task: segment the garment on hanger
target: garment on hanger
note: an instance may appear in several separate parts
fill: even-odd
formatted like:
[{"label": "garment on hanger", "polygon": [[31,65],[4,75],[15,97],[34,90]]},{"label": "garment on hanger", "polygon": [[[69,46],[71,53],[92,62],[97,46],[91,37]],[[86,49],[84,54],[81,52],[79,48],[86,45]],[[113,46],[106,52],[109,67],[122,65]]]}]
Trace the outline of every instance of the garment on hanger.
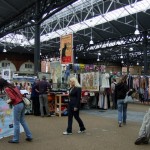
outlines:
[{"label": "garment on hanger", "polygon": [[105,88],[109,88],[110,86],[109,81],[109,77],[110,77],[108,73],[103,73],[105,74],[101,74],[101,87]]}]

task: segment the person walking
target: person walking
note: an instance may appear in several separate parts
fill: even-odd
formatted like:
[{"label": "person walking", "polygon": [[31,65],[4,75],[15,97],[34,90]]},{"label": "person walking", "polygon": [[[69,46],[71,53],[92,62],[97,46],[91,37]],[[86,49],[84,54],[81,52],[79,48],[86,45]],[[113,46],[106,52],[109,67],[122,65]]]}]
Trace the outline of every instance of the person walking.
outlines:
[{"label": "person walking", "polygon": [[23,127],[26,135],[26,140],[28,141],[32,141],[32,134],[25,120],[25,104],[23,103],[22,96],[18,88],[11,84],[6,81],[5,79],[1,78],[0,80],[0,84],[1,86],[4,90],[6,94],[10,99],[10,100],[6,102],[14,106],[13,110],[14,120],[14,134],[12,139],[7,142],[12,143],[19,143],[20,127],[20,122]]},{"label": "person walking", "polygon": [[47,83],[46,78],[47,77],[43,76],[41,82],[40,80],[35,89],[38,93],[39,91],[39,95],[40,109],[41,117],[44,117],[44,111],[43,107],[45,107],[46,115],[48,117],[50,117],[51,116],[49,111],[48,102],[48,92],[50,88],[50,86],[48,82]]},{"label": "person walking", "polygon": [[80,133],[84,133],[86,129],[83,123],[83,122],[79,116],[80,103],[81,97],[81,87],[76,78],[75,77],[71,77],[73,78],[70,78],[70,84],[69,97],[68,112],[68,124],[67,128],[65,132],[63,132],[63,135],[68,135],[72,134],[72,129],[73,117],[74,115],[74,117],[78,123],[80,128],[81,129],[77,132]]},{"label": "person walking", "polygon": [[117,82],[116,84],[116,79],[114,77],[112,80],[111,87],[111,91],[112,105],[112,109],[117,109],[117,104],[115,96],[115,89]]},{"label": "person walking", "polygon": [[124,100],[126,96],[127,90],[128,92],[127,79],[127,75],[126,75],[122,77],[120,81],[116,86],[115,94],[116,94],[117,101],[118,117],[118,121],[119,127],[121,127],[123,122],[124,126],[126,124],[127,112],[127,103],[124,103]]}]

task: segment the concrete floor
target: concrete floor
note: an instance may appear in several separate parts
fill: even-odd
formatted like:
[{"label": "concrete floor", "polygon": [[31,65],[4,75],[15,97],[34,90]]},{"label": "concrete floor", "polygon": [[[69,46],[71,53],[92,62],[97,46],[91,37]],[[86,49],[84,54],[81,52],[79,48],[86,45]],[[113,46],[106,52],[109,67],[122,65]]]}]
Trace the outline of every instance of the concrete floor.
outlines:
[{"label": "concrete floor", "polygon": [[43,118],[30,115],[27,115],[26,118],[27,121],[33,134],[33,138],[34,138],[33,142],[29,142],[25,141],[25,136],[23,132],[20,136],[20,144],[9,144],[7,141],[12,137],[7,137],[0,140],[0,150],[99,150],[97,149],[104,150],[150,150],[150,143],[147,145],[134,145],[134,141],[137,139],[139,129],[141,125],[144,114],[148,110],[149,106],[137,104],[129,104],[128,109],[128,116],[127,125],[119,128],[117,122],[117,110],[110,110],[103,112],[98,109],[88,110],[81,110],[81,117],[83,120],[87,129],[86,133],[82,134],[77,134],[78,128],[78,124],[74,120],[73,129],[73,135],[62,135],[62,132],[65,131],[67,124],[67,117],[63,117],[59,118],[58,116],[50,117],[45,117]]}]

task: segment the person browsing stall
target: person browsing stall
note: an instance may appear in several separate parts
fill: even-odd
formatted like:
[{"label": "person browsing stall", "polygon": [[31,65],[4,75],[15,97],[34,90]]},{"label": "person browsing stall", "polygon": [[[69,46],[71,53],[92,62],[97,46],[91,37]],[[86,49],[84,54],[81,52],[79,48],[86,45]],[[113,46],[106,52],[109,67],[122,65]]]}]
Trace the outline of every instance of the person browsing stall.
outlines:
[{"label": "person browsing stall", "polygon": [[70,78],[70,84],[69,97],[70,101],[69,99],[68,110],[68,124],[67,128],[65,132],[63,132],[63,135],[68,135],[72,134],[72,129],[73,117],[74,115],[74,117],[78,123],[80,128],[81,129],[77,132],[80,133],[84,133],[86,129],[83,123],[83,122],[79,116],[80,103],[81,97],[81,87],[76,78],[75,77],[71,77],[73,78]]},{"label": "person browsing stall", "polygon": [[44,111],[43,107],[45,107],[46,115],[48,117],[50,117],[51,116],[49,111],[48,102],[48,94],[47,96],[48,92],[50,86],[48,82],[47,83],[46,78],[47,77],[43,76],[41,81],[39,81],[35,89],[38,93],[39,91],[39,97],[40,109],[41,117],[44,117]]},{"label": "person browsing stall", "polygon": [[32,135],[30,130],[25,120],[25,104],[23,103],[22,96],[18,88],[11,84],[6,81],[5,79],[1,78],[0,80],[0,84],[1,86],[4,90],[6,94],[10,99],[10,100],[6,102],[12,105],[13,105],[14,124],[14,134],[12,139],[7,142],[12,143],[19,143],[20,126],[20,123],[23,127],[26,135],[26,140],[28,141],[32,141]]}]

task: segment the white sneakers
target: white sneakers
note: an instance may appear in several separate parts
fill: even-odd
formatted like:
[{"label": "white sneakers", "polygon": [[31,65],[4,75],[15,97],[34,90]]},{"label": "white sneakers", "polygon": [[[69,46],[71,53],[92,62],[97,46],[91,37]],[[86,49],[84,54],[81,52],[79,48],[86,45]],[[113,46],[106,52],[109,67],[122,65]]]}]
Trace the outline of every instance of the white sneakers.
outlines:
[{"label": "white sneakers", "polygon": [[83,133],[85,133],[85,130],[81,131],[79,129],[78,134]]},{"label": "white sneakers", "polygon": [[[64,130],[63,135],[72,135],[72,132],[69,132],[65,131]],[[78,134],[85,133],[85,130],[81,131],[80,130],[77,132]]]},{"label": "white sneakers", "polygon": [[73,133],[71,132],[64,131],[63,134],[64,135],[71,135]]}]

